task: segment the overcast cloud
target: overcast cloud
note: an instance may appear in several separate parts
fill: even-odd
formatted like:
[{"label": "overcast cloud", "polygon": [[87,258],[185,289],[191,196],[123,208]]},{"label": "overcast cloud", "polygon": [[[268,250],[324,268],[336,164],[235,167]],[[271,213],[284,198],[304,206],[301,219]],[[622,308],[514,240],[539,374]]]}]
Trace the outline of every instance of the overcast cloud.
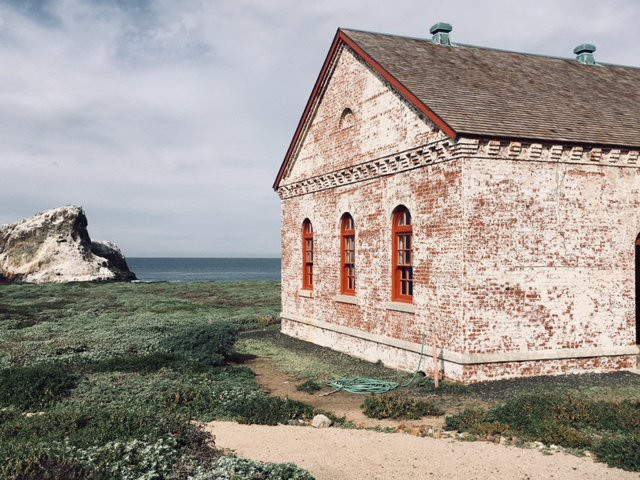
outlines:
[{"label": "overcast cloud", "polygon": [[80,204],[86,209],[91,237],[117,242],[129,256],[279,256],[279,201],[271,186],[337,26],[426,37],[430,26],[440,20],[454,24],[453,41],[570,58],[574,46],[585,41],[597,44],[597,60],[640,67],[640,1],[456,1],[396,0],[392,2],[339,0],[308,2],[296,0],[264,1],[221,0],[201,1],[0,1],[0,223],[10,223],[43,210],[66,204]]}]

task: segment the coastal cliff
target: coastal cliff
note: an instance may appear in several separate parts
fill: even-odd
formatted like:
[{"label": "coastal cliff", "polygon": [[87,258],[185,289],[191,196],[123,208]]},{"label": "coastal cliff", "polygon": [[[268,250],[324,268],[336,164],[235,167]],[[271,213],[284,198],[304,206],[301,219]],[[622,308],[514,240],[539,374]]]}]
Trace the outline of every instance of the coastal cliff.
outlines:
[{"label": "coastal cliff", "polygon": [[77,281],[129,281],[137,279],[135,274],[129,270],[125,258],[118,247],[110,242],[92,241],[87,230],[88,221],[83,210],[80,206],[67,206],[43,212],[14,224],[0,226],[0,283],[20,282],[25,283],[61,283]]}]

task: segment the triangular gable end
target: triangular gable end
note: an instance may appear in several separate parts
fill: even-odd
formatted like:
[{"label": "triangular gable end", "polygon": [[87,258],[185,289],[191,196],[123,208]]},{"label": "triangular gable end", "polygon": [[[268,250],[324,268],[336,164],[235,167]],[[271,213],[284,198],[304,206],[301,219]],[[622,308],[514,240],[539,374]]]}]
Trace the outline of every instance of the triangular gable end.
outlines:
[{"label": "triangular gable end", "polygon": [[452,128],[422,102],[361,48],[343,31],[338,29],[319,75],[298,125],[294,136],[288,149],[273,186],[274,190],[278,189],[281,181],[286,173],[307,127],[313,117],[313,113],[318,105],[330,79],[337,57],[340,53],[342,47],[346,45],[354,52],[371,68],[390,84],[393,89],[428,118],[450,138],[456,138],[457,134]]},{"label": "triangular gable end", "polygon": [[280,182],[279,189],[301,181],[309,181],[333,172],[341,172],[373,160],[427,145],[448,138],[434,123],[410,104],[393,89],[354,52],[348,46],[342,46],[336,54],[327,82],[306,123],[303,131]]}]

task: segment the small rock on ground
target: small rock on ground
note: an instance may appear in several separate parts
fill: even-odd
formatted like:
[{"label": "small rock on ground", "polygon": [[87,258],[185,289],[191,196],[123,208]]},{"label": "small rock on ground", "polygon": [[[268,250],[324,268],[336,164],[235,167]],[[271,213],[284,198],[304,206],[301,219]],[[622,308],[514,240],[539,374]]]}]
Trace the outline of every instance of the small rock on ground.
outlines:
[{"label": "small rock on ground", "polygon": [[315,415],[312,421],[311,425],[316,428],[327,428],[331,426],[332,425],[332,421],[326,416],[322,414],[317,414],[319,415]]}]

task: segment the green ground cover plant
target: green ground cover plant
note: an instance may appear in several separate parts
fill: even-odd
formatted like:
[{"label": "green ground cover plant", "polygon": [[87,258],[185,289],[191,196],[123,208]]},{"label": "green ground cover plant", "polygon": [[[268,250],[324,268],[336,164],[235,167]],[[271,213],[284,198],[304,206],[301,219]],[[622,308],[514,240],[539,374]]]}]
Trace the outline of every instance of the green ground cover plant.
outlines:
[{"label": "green ground cover plant", "polygon": [[0,420],[0,478],[99,478],[153,478],[183,478],[198,465],[204,468],[214,459],[219,456],[219,452],[209,446],[211,438],[193,425],[185,418],[146,409],[134,408],[125,409],[119,406],[98,407],[70,406],[59,405],[39,415],[26,416],[17,410],[5,409]]},{"label": "green ground cover plant", "polygon": [[15,366],[26,366],[49,361],[82,360],[93,361],[106,360],[118,355],[168,353],[169,341],[187,337],[193,330],[225,320],[240,331],[261,328],[277,316],[280,308],[279,285],[274,282],[248,282],[220,283],[176,284],[161,283],[140,284],[106,283],[102,284],[84,283],[53,285],[3,285],[0,294],[0,368]]},{"label": "green ground cover plant", "polygon": [[240,333],[236,348],[238,352],[271,359],[278,369],[300,380],[312,380],[322,384],[343,378],[370,377],[405,383],[411,378],[410,374],[387,368],[381,363],[372,363],[337,352],[333,350],[286,336],[273,329]]},{"label": "green ground cover plant", "polygon": [[32,411],[47,407],[67,395],[76,385],[79,379],[78,375],[70,371],[62,365],[52,364],[41,364],[32,366],[7,368],[0,371],[0,405],[9,405]]},{"label": "green ground cover plant", "polygon": [[211,439],[191,422],[225,419],[248,423],[275,424],[312,416],[313,410],[305,404],[267,395],[255,381],[253,372],[245,367],[226,365],[239,332],[271,324],[279,308],[278,284],[257,282],[237,284],[218,283],[183,285],[157,284],[112,284],[18,285],[0,287],[0,479],[153,479],[222,478],[271,480],[312,478],[294,465],[274,465],[222,457]]},{"label": "green ground cover plant", "polygon": [[170,353],[180,355],[191,360],[212,366],[219,366],[223,364],[232,353],[237,337],[237,327],[229,322],[219,322],[210,324],[194,326],[188,330],[184,330],[178,335],[169,336],[166,340],[161,343],[162,348],[167,350]]},{"label": "green ground cover plant", "polygon": [[469,386],[459,383],[444,380],[440,382],[438,388],[435,387],[435,383],[433,377],[424,377],[415,382],[414,389],[420,393],[425,394],[452,395],[466,395],[471,393],[471,390]]},{"label": "green ground cover plant", "polygon": [[[272,282],[248,282],[244,283],[8,285],[0,287],[0,466],[0,478],[48,478],[85,478],[176,478],[205,477],[218,459],[211,459],[210,439],[199,439],[189,420],[232,420],[251,423],[283,423],[315,414],[307,405],[267,395],[257,384],[252,371],[237,364],[256,355],[265,358],[278,369],[305,383],[323,385],[338,378],[371,377],[405,384],[412,376],[279,334],[277,320],[280,307],[279,284]],[[437,391],[431,378],[421,378],[395,393],[432,403],[448,412],[447,428],[472,431],[479,436],[501,433],[570,446],[584,446],[609,465],[638,470],[638,434],[637,426],[640,377],[628,372],[508,380],[467,386],[445,381]],[[230,478],[237,478],[244,461],[220,462]],[[154,457],[158,471],[148,470],[138,451]],[[116,464],[114,457],[130,451],[131,464]],[[337,424],[350,427],[349,422],[325,412]],[[557,395],[560,400],[544,400],[548,394]],[[236,338],[236,353],[229,348]],[[170,473],[163,465],[175,465]],[[567,395],[580,401],[562,400]],[[549,410],[557,412],[555,417],[546,415]]]},{"label": "green ground cover plant", "polygon": [[444,410],[436,405],[431,401],[410,397],[400,394],[370,396],[364,402],[362,406],[363,413],[370,418],[383,419],[389,418],[396,419],[419,419],[425,416],[438,416],[444,414]]},{"label": "green ground cover plant", "polygon": [[313,480],[313,477],[307,472],[292,464],[279,464],[255,462],[240,458],[230,457],[222,457],[213,464],[211,469],[204,473],[194,476],[192,480],[232,480],[239,479],[262,480],[290,479],[291,480]]},{"label": "green ground cover plant", "polygon": [[314,380],[308,380],[302,383],[301,383],[296,386],[296,390],[305,392],[309,394],[313,394],[319,391],[323,388],[323,385]]},{"label": "green ground cover plant", "polygon": [[447,417],[445,428],[460,431],[467,431],[481,436],[498,435],[510,435],[531,441],[539,441],[548,445],[553,444],[571,448],[592,450],[598,459],[610,465],[640,472],[640,401],[625,400],[620,402],[597,400],[567,392],[552,392],[554,393],[521,395],[490,409],[468,409],[457,415]]}]

